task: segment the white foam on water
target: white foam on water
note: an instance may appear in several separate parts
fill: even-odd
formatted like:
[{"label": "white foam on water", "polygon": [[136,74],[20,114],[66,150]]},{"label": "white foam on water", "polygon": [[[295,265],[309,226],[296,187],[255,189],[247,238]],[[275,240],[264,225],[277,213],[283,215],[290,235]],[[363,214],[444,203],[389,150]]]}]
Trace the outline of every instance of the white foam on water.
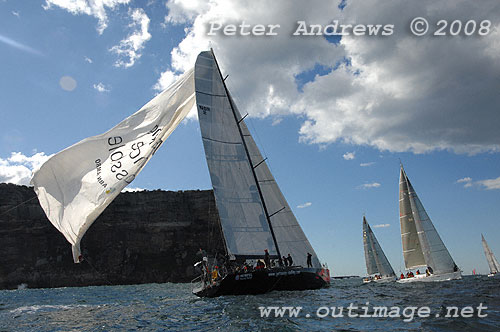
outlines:
[{"label": "white foam on water", "polygon": [[25,313],[32,314],[30,313],[35,313],[39,311],[52,311],[65,310],[74,309],[80,307],[89,307],[89,305],[34,305],[30,306],[23,306],[10,311],[10,313],[18,314]]}]

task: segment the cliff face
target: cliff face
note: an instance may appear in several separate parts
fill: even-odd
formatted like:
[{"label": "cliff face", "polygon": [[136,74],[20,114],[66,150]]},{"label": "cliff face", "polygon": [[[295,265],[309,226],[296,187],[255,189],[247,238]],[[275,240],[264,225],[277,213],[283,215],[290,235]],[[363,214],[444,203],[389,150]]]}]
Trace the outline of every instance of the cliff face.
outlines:
[{"label": "cliff face", "polygon": [[81,248],[85,261],[79,264],[73,263],[71,247],[64,237],[47,219],[31,187],[0,183],[0,289],[15,288],[22,283],[31,288],[117,284],[179,282],[188,282],[196,276],[193,265],[197,260],[196,253],[201,247],[210,254],[223,253],[219,219],[212,191],[185,191],[181,192],[151,191],[121,193],[88,230],[81,243]]}]

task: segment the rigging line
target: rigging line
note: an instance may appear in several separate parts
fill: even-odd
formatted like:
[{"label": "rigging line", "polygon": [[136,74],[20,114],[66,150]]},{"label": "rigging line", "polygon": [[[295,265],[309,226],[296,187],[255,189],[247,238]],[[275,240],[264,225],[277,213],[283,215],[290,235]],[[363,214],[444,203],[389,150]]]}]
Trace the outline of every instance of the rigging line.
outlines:
[{"label": "rigging line", "polygon": [[36,194],[35,196],[25,201],[24,201],[17,205],[9,209],[8,210],[1,213],[0,212],[0,216],[1,216],[7,213],[24,204],[36,198],[37,198]]},{"label": "rigging line", "polygon": [[254,169],[258,167],[260,165],[265,162],[267,158],[264,158],[264,159],[260,161],[260,162],[253,166]]},{"label": "rigging line", "polygon": [[[249,131],[257,146],[263,158],[267,159],[268,158],[266,150],[257,130],[252,117],[248,113],[238,121],[238,124],[244,120],[248,115],[249,117],[245,121]],[[248,109],[247,103],[243,103],[243,99],[242,99],[238,90],[234,89],[230,94],[235,98],[233,98],[238,104],[243,106],[242,109]],[[266,163],[271,173],[272,173],[272,168],[268,159]],[[229,79],[228,81],[229,85],[232,80]],[[253,132],[253,137],[252,135]],[[243,135],[246,136],[248,135]]]},{"label": "rigging line", "polygon": [[284,210],[285,208],[286,207],[282,207],[282,208],[275,212],[270,215],[269,214],[269,218],[270,218],[280,212]]},{"label": "rigging line", "polygon": [[249,114],[247,112],[239,121],[238,119],[238,124],[242,122]]},{"label": "rigging line", "polygon": [[[271,173],[272,173],[272,168],[268,159],[267,153],[263,143],[261,139],[254,123],[253,119],[251,117],[245,122],[253,129],[251,130],[256,138],[255,140],[254,138],[255,143],[260,151],[261,151],[262,157],[267,161],[266,163]],[[250,127],[249,130],[250,132]]]}]

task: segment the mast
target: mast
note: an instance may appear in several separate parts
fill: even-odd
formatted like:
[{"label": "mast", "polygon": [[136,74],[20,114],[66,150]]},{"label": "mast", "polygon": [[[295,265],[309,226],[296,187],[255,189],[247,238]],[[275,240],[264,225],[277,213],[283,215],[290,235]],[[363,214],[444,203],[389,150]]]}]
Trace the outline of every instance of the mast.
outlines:
[{"label": "mast", "polygon": [[249,153],[247,145],[239,124],[241,119],[238,119],[235,112],[235,108],[233,102],[226,85],[219,66],[212,48],[210,50],[214,59],[216,66],[229,101],[233,115],[237,125],[239,134],[241,138],[250,167],[259,195],[266,218],[269,227],[279,260],[281,260],[281,254],[279,248],[270,218],[270,217],[264,198],[258,179],[255,172],[255,168],[251,161],[251,157]]}]

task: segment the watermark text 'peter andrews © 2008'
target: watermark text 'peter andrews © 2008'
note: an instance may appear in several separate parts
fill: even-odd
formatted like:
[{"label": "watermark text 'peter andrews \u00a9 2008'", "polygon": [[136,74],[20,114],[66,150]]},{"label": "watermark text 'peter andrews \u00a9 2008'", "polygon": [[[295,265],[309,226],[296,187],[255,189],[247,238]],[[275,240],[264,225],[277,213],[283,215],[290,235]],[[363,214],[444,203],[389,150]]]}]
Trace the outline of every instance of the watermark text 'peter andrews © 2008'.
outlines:
[{"label": "watermark text 'peter andrews \u00a9 2008'", "polygon": [[364,306],[358,306],[351,302],[346,308],[342,307],[334,307],[322,306],[318,308],[313,314],[304,312],[303,307],[297,306],[276,306],[258,307],[261,318],[284,318],[282,317],[297,318],[302,317],[309,318],[313,317],[322,318],[341,318],[345,317],[352,318],[402,318],[406,322],[412,321],[415,317],[424,318],[433,317],[456,318],[470,318],[474,317],[483,318],[488,316],[484,311],[488,308],[481,303],[477,307],[469,306],[460,307],[454,306],[448,306],[444,308],[440,308],[437,312],[433,313],[430,307],[426,306],[418,307],[414,306],[402,307],[394,306],[390,307],[384,306],[371,306],[368,301]]},{"label": "watermark text 'peter andrews \u00a9 2008'", "polygon": [[[478,36],[487,36],[493,29],[493,23],[489,20],[446,20],[442,19],[435,22],[429,22],[425,17],[417,17],[408,22],[408,27],[398,27],[401,28],[407,28],[412,35],[416,37],[421,37],[427,35],[439,37],[440,36],[459,36],[463,37]],[[338,20],[334,20],[330,23],[325,25],[319,24],[309,24],[305,21],[297,21],[293,32],[291,32],[291,37],[302,36],[369,36],[380,36],[384,37],[393,35],[395,31],[395,24],[341,24]],[[280,32],[281,24],[257,24],[253,25],[243,22],[236,24],[223,24],[219,22],[211,22],[206,25],[207,36],[212,36],[221,35],[229,37],[247,37],[251,36],[264,37],[270,37],[277,36]]]}]

